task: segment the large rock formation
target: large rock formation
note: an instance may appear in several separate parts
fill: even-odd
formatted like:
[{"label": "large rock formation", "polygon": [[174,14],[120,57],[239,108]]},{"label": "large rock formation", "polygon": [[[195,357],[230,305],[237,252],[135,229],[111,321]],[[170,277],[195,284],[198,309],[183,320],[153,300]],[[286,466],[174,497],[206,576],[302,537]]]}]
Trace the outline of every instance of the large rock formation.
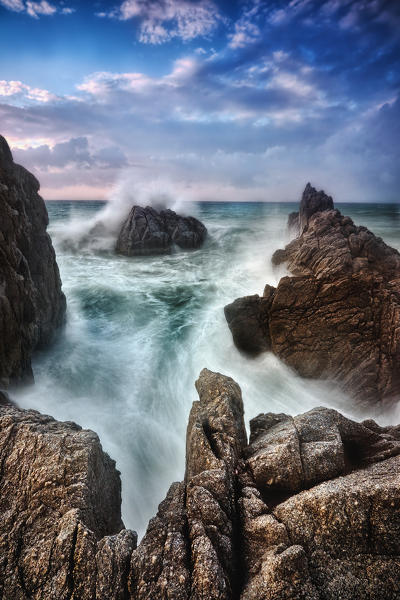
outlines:
[{"label": "large rock formation", "polygon": [[63,322],[65,311],[65,298],[61,291],[61,282],[53,248],[46,230],[48,223],[47,211],[43,200],[38,193],[39,184],[35,177],[21,166],[14,163],[11,152],[5,139],[0,136],[0,387],[6,387],[11,383],[31,377],[31,354],[37,348],[42,347],[50,342],[56,329]]},{"label": "large rock formation", "polygon": [[178,215],[173,211],[169,209],[158,211],[149,206],[145,208],[134,206],[130,212],[120,231],[116,247],[117,252],[128,256],[148,254],[160,254],[170,252],[174,244],[185,249],[193,249],[199,247],[203,243],[207,233],[205,226],[199,221],[193,217],[183,217]]},{"label": "large rock formation", "polygon": [[[321,192],[317,192],[308,184],[303,195],[297,220],[297,226],[300,233],[284,250],[278,250],[273,257],[274,264],[286,263],[292,277],[282,277],[276,289],[267,285],[262,296],[240,298],[224,309],[235,343],[241,350],[252,353],[270,349],[302,376],[335,379],[346,391],[363,400],[394,400],[400,393],[400,254],[364,227],[356,227],[352,220],[333,208],[332,199]],[[291,214],[290,227],[296,229],[296,216]]]},{"label": "large rock formation", "polygon": [[200,400],[193,404],[187,431],[186,473],[184,482],[173,484],[137,549],[135,533],[122,529],[120,514],[120,482],[113,462],[102,451],[96,435],[70,423],[59,423],[34,411],[22,411],[9,406],[0,408],[0,596],[6,600],[66,600],[71,598],[90,600],[300,600],[360,600],[396,600],[400,595],[400,427],[381,428],[371,420],[358,424],[329,409],[319,408],[294,418],[286,415],[261,414],[250,422],[250,444],[246,439],[240,388],[232,379],[203,369],[196,385]]}]

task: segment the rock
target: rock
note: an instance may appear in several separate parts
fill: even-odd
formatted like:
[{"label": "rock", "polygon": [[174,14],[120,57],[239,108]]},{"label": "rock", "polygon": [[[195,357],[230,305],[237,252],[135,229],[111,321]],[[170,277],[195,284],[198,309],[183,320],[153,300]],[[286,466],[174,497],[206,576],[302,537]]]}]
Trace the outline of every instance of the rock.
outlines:
[{"label": "rock", "polygon": [[394,401],[400,392],[400,254],[364,227],[356,227],[351,219],[333,208],[331,198],[315,190],[308,185],[303,195],[300,211],[302,233],[282,250],[278,250],[272,258],[274,264],[286,263],[292,277],[282,277],[276,289],[269,287],[269,303],[261,303],[250,313],[245,298],[232,304],[239,308],[234,319],[227,320],[238,349],[247,350],[247,344],[242,341],[240,325],[243,319],[247,319],[246,328],[258,331],[257,344],[259,351],[269,348],[303,377],[334,379],[346,392],[363,401]]},{"label": "rock", "polygon": [[32,378],[31,357],[34,350],[50,343],[54,336],[56,330],[63,322],[65,314],[65,298],[61,290],[61,282],[53,248],[50,238],[46,232],[48,221],[47,211],[43,200],[38,193],[39,184],[35,177],[22,167],[14,163],[11,152],[5,139],[0,136],[0,335],[0,387],[8,387],[10,383]]},{"label": "rock", "polygon": [[188,425],[185,481],[173,484],[137,548],[135,532],[123,529],[120,513],[120,480],[113,461],[102,451],[97,435],[72,423],[62,423],[33,411],[23,411],[11,406],[0,407],[0,595],[4,600],[53,599],[118,600],[262,600],[331,600],[344,599],[398,600],[400,589],[400,427],[381,427],[371,420],[358,424],[332,409],[318,408],[298,416],[261,414],[250,422],[250,440],[247,444],[240,387],[230,378],[204,369],[196,383],[200,401],[193,403]]},{"label": "rock", "polygon": [[108,590],[107,595],[97,595],[104,598],[124,598],[129,561],[136,542],[135,533],[124,531],[120,513],[120,479],[114,463],[102,450],[97,435],[72,423],[60,423],[35,411],[26,411],[8,406],[0,408],[0,491],[0,597],[6,599],[40,599],[95,598],[96,590]]},{"label": "rock", "polygon": [[229,327],[232,333],[234,342],[239,349],[248,354],[257,354],[271,348],[268,326],[268,318],[263,316],[268,314],[270,302],[268,298],[261,297],[254,295],[240,298],[225,307],[224,312]]},{"label": "rock", "polygon": [[[301,199],[298,217],[299,219],[299,233],[302,233],[308,224],[310,219],[313,214],[327,210],[333,209],[333,201],[332,197],[328,196],[322,191],[318,191],[312,187],[310,183],[307,183]],[[293,215],[289,215],[288,223],[289,227],[294,218]]]},{"label": "rock", "polygon": [[128,256],[148,254],[160,254],[169,252],[174,244],[185,249],[193,249],[199,247],[203,243],[207,233],[205,226],[199,221],[193,217],[182,217],[169,209],[158,211],[151,207],[143,208],[135,205],[130,212],[120,231],[116,247],[117,252]]}]

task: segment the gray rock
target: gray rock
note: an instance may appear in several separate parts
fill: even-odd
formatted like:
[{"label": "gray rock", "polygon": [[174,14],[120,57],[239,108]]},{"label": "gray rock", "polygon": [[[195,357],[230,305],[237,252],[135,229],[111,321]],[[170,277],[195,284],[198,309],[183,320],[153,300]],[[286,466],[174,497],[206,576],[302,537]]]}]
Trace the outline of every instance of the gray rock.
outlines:
[{"label": "gray rock", "polygon": [[128,256],[150,254],[159,254],[170,252],[174,244],[185,249],[193,249],[199,247],[203,243],[207,233],[205,226],[199,221],[193,217],[181,217],[170,209],[158,211],[151,207],[143,208],[135,205],[130,212],[120,231],[116,247],[117,252]]},{"label": "gray rock", "polygon": [[0,136],[0,331],[0,386],[7,387],[12,382],[31,379],[31,356],[35,349],[45,346],[51,342],[58,327],[63,323],[66,305],[54,252],[50,238],[46,232],[48,221],[47,211],[43,200],[38,193],[39,184],[35,177],[22,167],[14,163],[11,152],[5,139]]}]

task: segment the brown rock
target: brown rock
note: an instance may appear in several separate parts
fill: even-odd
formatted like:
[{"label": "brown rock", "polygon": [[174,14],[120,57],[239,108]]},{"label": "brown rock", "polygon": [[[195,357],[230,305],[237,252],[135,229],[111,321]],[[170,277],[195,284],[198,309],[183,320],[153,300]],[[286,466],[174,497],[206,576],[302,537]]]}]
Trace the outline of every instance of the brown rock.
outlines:
[{"label": "brown rock", "polygon": [[247,345],[241,334],[241,325],[245,319],[247,331],[257,330],[257,348],[261,351],[269,348],[303,377],[335,379],[345,391],[364,401],[394,400],[400,393],[400,258],[400,254],[364,227],[356,227],[350,218],[344,217],[333,207],[331,198],[307,186],[300,207],[302,234],[291,242],[284,250],[278,250],[272,258],[274,264],[286,263],[293,277],[283,277],[267,303],[253,304],[251,314],[247,307],[247,299],[238,299],[231,306],[238,306],[234,319],[228,320],[236,345],[246,351]]},{"label": "brown rock", "polygon": [[59,423],[46,416],[8,406],[0,407],[0,597],[6,600],[72,599],[97,600],[327,600],[346,599],[397,600],[400,590],[400,427],[381,427],[372,421],[357,423],[330,409],[319,408],[298,416],[263,414],[250,421],[251,437],[247,446],[240,387],[231,379],[204,369],[196,383],[200,399],[192,405],[187,432],[186,481],[173,484],[137,549],[135,533],[123,529],[120,513],[120,482],[113,461],[102,452],[97,436],[71,423]]},{"label": "brown rock", "polygon": [[136,544],[136,534],[124,531],[120,513],[120,480],[113,461],[103,452],[96,434],[83,430],[73,423],[62,423],[33,411],[23,411],[11,406],[0,407],[0,465],[0,597],[6,600],[23,599],[41,599],[95,598],[96,590],[112,590],[112,595],[103,597],[124,598],[130,556]]},{"label": "brown rock", "polygon": [[52,243],[46,231],[48,223],[47,211],[43,200],[38,193],[39,184],[35,177],[22,167],[14,163],[6,140],[0,136],[0,329],[0,386],[8,387],[9,383],[31,378],[31,355],[35,349],[46,345],[53,339],[56,329],[63,323],[65,312],[65,298],[61,290],[61,283]]}]

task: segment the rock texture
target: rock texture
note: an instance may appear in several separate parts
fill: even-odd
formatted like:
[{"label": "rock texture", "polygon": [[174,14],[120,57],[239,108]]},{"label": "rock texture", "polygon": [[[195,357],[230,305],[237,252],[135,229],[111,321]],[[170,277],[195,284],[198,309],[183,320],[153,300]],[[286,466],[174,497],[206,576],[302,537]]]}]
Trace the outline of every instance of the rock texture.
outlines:
[{"label": "rock texture", "polygon": [[0,387],[7,387],[10,383],[31,378],[31,355],[35,349],[47,345],[53,337],[55,331],[63,321],[65,313],[65,298],[61,291],[61,282],[53,248],[46,230],[48,223],[47,211],[43,200],[38,193],[39,184],[35,177],[21,166],[14,163],[11,152],[5,139],[0,136]]},{"label": "rock texture", "polygon": [[174,244],[185,249],[193,249],[199,247],[204,242],[207,232],[205,226],[199,221],[193,217],[183,217],[178,215],[173,211],[169,209],[158,211],[151,207],[143,208],[135,205],[131,210],[129,216],[123,224],[118,237],[116,248],[117,252],[128,256],[148,254],[160,254],[170,252]]},{"label": "rock texture", "polygon": [[372,421],[357,424],[331,409],[318,408],[297,417],[270,413],[258,415],[250,424],[251,436],[247,444],[243,418],[243,405],[239,386],[230,378],[204,369],[196,385],[200,398],[192,406],[187,432],[186,473],[184,482],[173,484],[138,548],[135,533],[123,529],[120,514],[120,481],[113,462],[102,452],[97,436],[71,423],[59,423],[34,411],[23,411],[10,406],[0,407],[0,596],[6,600],[73,599],[98,600],[327,600],[394,600],[400,598],[400,427],[380,427]]},{"label": "rock texture", "polygon": [[73,598],[126,598],[123,581],[137,537],[131,532],[123,531],[120,513],[120,480],[113,461],[103,453],[97,436],[72,423],[61,423],[34,411],[23,411],[13,407],[0,407],[0,597],[5,600],[36,599],[62,600]]},{"label": "rock texture", "polygon": [[[255,296],[240,299],[225,308],[225,314],[236,344],[241,350],[251,351],[243,331],[250,331],[254,345],[260,351],[270,349],[304,377],[335,379],[347,392],[364,401],[395,400],[400,394],[400,254],[364,227],[356,227],[352,220],[333,208],[332,199],[321,192],[317,192],[308,184],[302,198],[297,226],[301,233],[283,250],[278,250],[273,257],[274,264],[286,263],[292,276],[282,278],[276,289],[267,285],[262,298]],[[290,226],[295,227],[296,217],[291,215]]]}]

